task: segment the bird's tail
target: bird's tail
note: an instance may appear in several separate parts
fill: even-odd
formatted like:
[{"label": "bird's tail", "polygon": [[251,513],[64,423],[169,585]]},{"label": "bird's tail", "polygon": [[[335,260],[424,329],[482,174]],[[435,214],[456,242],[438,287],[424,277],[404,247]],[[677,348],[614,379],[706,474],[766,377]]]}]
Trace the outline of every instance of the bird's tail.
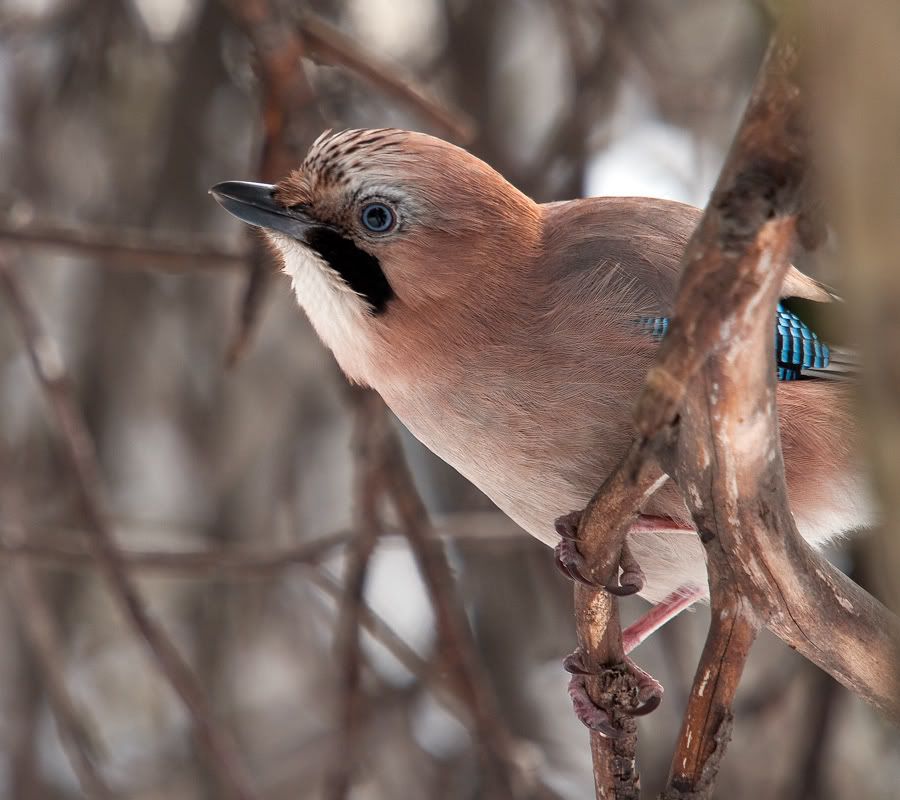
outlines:
[{"label": "bird's tail", "polygon": [[861,361],[857,352],[849,348],[830,346],[829,351],[829,359],[826,365],[819,367],[802,368],[800,372],[802,377],[817,378],[836,380],[847,380],[855,377],[861,372]]}]

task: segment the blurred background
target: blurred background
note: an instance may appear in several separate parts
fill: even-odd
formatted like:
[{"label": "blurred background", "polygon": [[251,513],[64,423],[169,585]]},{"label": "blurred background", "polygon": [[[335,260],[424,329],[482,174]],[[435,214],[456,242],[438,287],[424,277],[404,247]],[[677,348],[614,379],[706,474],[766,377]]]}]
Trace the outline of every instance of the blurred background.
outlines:
[{"label": "blurred background", "polygon": [[[589,738],[571,712],[561,660],[575,645],[571,584],[553,568],[552,553],[493,511],[489,501],[384,417],[370,399],[347,386],[258,242],[208,198],[207,187],[223,179],[274,180],[296,164],[323,128],[399,126],[423,130],[463,143],[541,201],[597,194],[653,195],[704,205],[743,109],[772,26],[765,9],[749,0],[114,0],[0,0],[0,250],[59,349],[97,451],[105,509],[142,602],[188,661],[210,705],[217,736],[229,737],[258,798],[505,798],[485,757],[484,729],[502,741],[518,798],[592,798]],[[227,773],[195,736],[197,726],[89,556],[87,530],[94,524],[72,472],[52,407],[45,401],[7,304],[0,307],[0,798],[217,798],[230,796]],[[887,722],[769,635],[756,645],[738,698],[736,731],[716,791],[721,798],[900,798],[900,736]],[[415,482],[464,603],[481,666],[473,668],[492,721],[479,727],[454,688],[454,677],[438,647],[432,598],[408,543],[401,504],[365,508],[373,431],[382,439],[399,435]],[[647,797],[662,790],[709,614],[701,608],[667,626],[634,654],[667,688],[661,709],[640,721],[639,764]],[[886,595],[861,539],[833,558],[878,597]],[[833,265],[804,260],[804,267],[840,284]],[[641,600],[623,603],[626,623],[647,609]],[[374,525],[381,534],[369,560],[365,543]],[[356,620],[364,624],[359,654],[354,649]],[[361,605],[352,592],[366,578]]]}]

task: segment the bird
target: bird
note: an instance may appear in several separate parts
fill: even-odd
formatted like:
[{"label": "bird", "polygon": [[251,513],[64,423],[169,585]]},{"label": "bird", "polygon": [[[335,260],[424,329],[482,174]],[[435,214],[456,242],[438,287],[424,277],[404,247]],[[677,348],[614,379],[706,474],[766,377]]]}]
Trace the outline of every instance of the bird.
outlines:
[{"label": "bird", "polygon": [[[261,229],[282,262],[301,308],[350,381],[373,388],[415,437],[474,484],[524,530],[557,550],[558,562],[570,577],[583,581],[570,511],[583,508],[633,440],[632,414],[641,386],[672,316],[684,249],[702,214],[693,206],[665,199],[602,196],[538,204],[469,151],[424,133],[381,128],[326,131],[313,143],[300,166],[274,185],[237,181],[220,182],[210,190],[216,200],[239,220]],[[835,302],[830,289],[791,266],[787,272],[773,321],[776,331],[777,404],[789,500],[800,534],[815,547],[873,522],[853,409],[852,360],[845,351],[827,345],[791,308],[792,301]],[[644,575],[639,594],[656,606],[625,634],[626,653],[678,612],[709,595],[704,552],[678,488],[668,482],[650,497],[627,537],[629,549]]]}]

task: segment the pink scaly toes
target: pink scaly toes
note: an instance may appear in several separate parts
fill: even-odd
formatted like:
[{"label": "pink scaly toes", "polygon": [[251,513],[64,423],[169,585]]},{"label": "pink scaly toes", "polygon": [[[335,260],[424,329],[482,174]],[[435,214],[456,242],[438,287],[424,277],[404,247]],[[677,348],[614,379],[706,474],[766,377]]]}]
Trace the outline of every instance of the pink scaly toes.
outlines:
[{"label": "pink scaly toes", "polygon": [[[588,694],[586,679],[591,673],[585,668],[581,652],[577,650],[564,659],[563,668],[573,676],[569,682],[568,691],[576,716],[586,727],[608,738],[616,738],[621,732],[614,725],[609,711],[595,704]],[[643,641],[652,633],[702,596],[703,591],[695,587],[683,587],[652,608],[648,613],[623,631],[623,648],[626,654]],[[634,688],[634,705],[620,711],[631,716],[641,716],[651,713],[660,705],[664,691],[663,686],[651,675],[640,667],[631,659],[626,657],[624,668],[633,680]],[[613,667],[599,674],[603,677],[615,677],[617,668]]]},{"label": "pink scaly toes", "polygon": [[621,735],[619,730],[613,726],[609,714],[593,702],[588,694],[585,677],[581,675],[573,675],[569,681],[568,692],[576,716],[588,729],[596,732],[607,738],[617,738]]},{"label": "pink scaly toes", "polygon": [[578,529],[582,515],[582,511],[574,511],[560,517],[555,521],[555,529],[561,538],[555,549],[555,562],[558,569],[570,579],[595,590],[603,588],[619,597],[638,593],[644,587],[644,577],[639,565],[629,550],[627,543],[623,544],[620,566],[622,570],[621,579],[607,585],[597,584],[586,575],[587,565],[577,546]]},{"label": "pink scaly toes", "polygon": [[559,517],[555,521],[555,529],[561,538],[555,549],[555,564],[562,574],[574,581],[591,588],[599,588],[589,579],[584,574],[586,563],[577,546],[578,529],[582,515],[582,511],[574,511]]},{"label": "pink scaly toes", "polygon": [[[613,723],[610,711],[597,705],[588,694],[586,679],[590,674],[584,666],[582,654],[577,650],[564,660],[563,667],[573,675],[569,682],[568,691],[576,716],[586,727],[608,738],[617,738],[621,733]],[[614,694],[612,687],[614,683],[627,675],[633,684],[631,691],[634,703],[627,708],[617,707],[618,711],[629,716],[641,716],[651,713],[659,706],[664,691],[662,685],[630,659],[626,659],[624,667],[612,667],[599,673],[599,677],[610,684],[610,694]]]},{"label": "pink scaly toes", "polygon": [[643,571],[631,552],[627,541],[623,542],[619,565],[622,571],[617,583],[608,584],[605,588],[612,594],[619,596],[627,596],[639,593],[645,587],[645,577]]},{"label": "pink scaly toes", "polygon": [[[574,511],[555,519],[555,529],[561,538],[555,549],[555,562],[558,569],[567,577],[590,588],[597,589],[603,588],[617,596],[628,596],[641,592],[645,584],[645,578],[640,566],[629,548],[627,541],[623,543],[619,566],[621,571],[616,580],[606,585],[598,585],[587,576],[587,565],[577,546],[578,531],[583,511]],[[629,533],[662,530],[693,531],[668,518],[652,516],[640,515],[629,529]]]}]

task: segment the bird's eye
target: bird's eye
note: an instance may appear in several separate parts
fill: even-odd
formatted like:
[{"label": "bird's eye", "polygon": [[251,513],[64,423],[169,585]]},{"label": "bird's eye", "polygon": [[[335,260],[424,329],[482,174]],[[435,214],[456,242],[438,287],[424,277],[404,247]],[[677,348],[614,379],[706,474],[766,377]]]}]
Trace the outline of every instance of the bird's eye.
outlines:
[{"label": "bird's eye", "polygon": [[393,211],[389,207],[382,203],[371,203],[364,206],[361,213],[361,219],[363,226],[371,232],[380,233],[384,233],[392,229],[395,223],[395,216]]}]

